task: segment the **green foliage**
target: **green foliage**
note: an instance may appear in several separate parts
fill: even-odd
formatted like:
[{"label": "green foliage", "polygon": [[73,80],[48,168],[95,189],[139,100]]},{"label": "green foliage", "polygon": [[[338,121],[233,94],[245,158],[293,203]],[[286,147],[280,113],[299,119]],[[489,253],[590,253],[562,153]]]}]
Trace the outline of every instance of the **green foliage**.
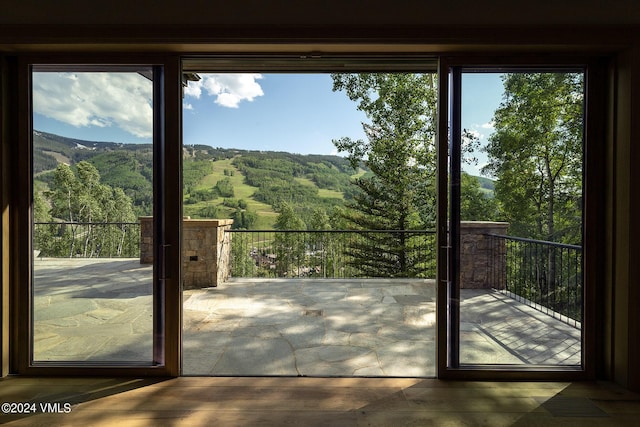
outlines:
[{"label": "green foliage", "polygon": [[229,178],[224,179],[217,182],[215,187],[220,197],[229,198],[233,198],[234,196],[234,189]]},{"label": "green foliage", "polygon": [[[412,230],[429,228],[435,219],[435,165],[436,89],[436,76],[431,74],[365,73],[361,74],[331,74],[334,81],[334,91],[344,91],[351,100],[357,102],[359,110],[364,111],[371,122],[363,125],[368,141],[345,138],[333,141],[338,150],[347,152],[349,161],[355,170],[363,162],[374,175],[357,178],[355,184],[359,190],[347,204],[348,209],[343,210],[343,215],[349,227],[359,230]],[[372,233],[362,233],[363,238],[352,245],[350,254],[353,258],[353,265],[360,269],[362,275],[389,277],[424,277],[427,270],[416,258],[421,251],[422,244],[412,236],[404,233],[398,233],[383,237]]]},{"label": "green foliage", "polygon": [[480,188],[484,190],[493,197],[493,193],[495,189],[495,182],[489,178],[476,176],[475,178],[476,178],[480,186]]},{"label": "green foliage", "polygon": [[494,221],[499,219],[499,214],[497,201],[481,190],[480,181],[477,177],[462,173],[461,176],[461,194],[460,209],[461,219],[467,221]]},{"label": "green foliage", "polygon": [[342,198],[330,198],[321,196],[318,189],[330,189],[342,193],[350,190],[350,168],[348,160],[335,156],[308,155],[304,156],[290,153],[270,152],[245,152],[240,156],[236,157],[232,163],[244,174],[246,184],[259,188],[253,195],[253,199],[271,205],[277,210],[283,202],[293,205],[304,206],[323,205],[330,209],[342,203]]},{"label": "green foliage", "polygon": [[232,229],[252,229],[257,222],[258,216],[255,211],[240,209],[236,209],[232,217],[234,221],[232,225]]},{"label": "green foliage", "polygon": [[222,215],[220,215],[220,210],[217,206],[210,204],[207,205],[199,209],[196,215],[194,215],[195,218],[214,219],[218,218]]},{"label": "green foliage", "polygon": [[484,170],[496,177],[495,194],[505,220],[510,222],[510,232],[516,235],[560,242],[581,244],[581,223],[583,136],[583,75],[574,73],[514,73],[504,75],[503,82],[505,90],[502,103],[494,115],[495,131],[486,150],[489,156],[489,163]]},{"label": "green foliage", "polygon": [[[131,199],[121,188],[114,188],[102,183],[97,168],[87,161],[80,161],[74,169],[64,164],[59,164],[54,172],[50,190],[44,193],[48,200],[46,203],[36,191],[34,195],[34,206],[35,222],[59,220],[60,224],[53,223],[36,226],[35,245],[43,256],[78,256],[89,257],[105,255],[110,256],[139,256],[139,243],[131,245],[131,233],[135,233],[137,239],[140,230],[132,230],[126,223],[136,221]],[[44,206],[50,206],[49,214],[44,212]]]},{"label": "green foliage", "polygon": [[185,203],[190,204],[206,201],[212,201],[220,196],[215,188],[210,189],[206,189],[192,190],[185,202]]},{"label": "green foliage", "polygon": [[243,233],[234,233],[232,238],[231,247],[231,255],[232,259],[231,266],[231,273],[232,277],[255,277],[259,271],[255,261],[251,257],[250,250],[251,252],[250,243],[250,235]]},{"label": "green foliage", "polygon": [[239,207],[239,203],[238,199],[232,198],[227,198],[229,199],[224,199],[223,204],[224,206],[232,208],[237,208]]},{"label": "green foliage", "polygon": [[[256,223],[265,228],[271,228],[281,203],[286,202],[294,206],[300,212],[318,207],[328,211],[343,204],[343,194],[349,199],[354,191],[349,178],[353,172],[347,160],[337,156],[307,155],[215,148],[207,146],[192,145],[184,147],[183,175],[185,215],[200,217],[204,214],[205,205],[213,204],[219,207],[217,214],[222,218],[234,216],[237,208],[261,213]],[[150,145],[83,141],[40,132],[34,130],[34,168],[37,172],[37,180],[51,186],[55,167],[62,162],[74,166],[85,159],[95,166],[100,174],[102,183],[114,188],[119,187],[132,199],[136,215],[151,215],[153,203],[152,150]],[[224,199],[239,198],[238,205],[224,206]]]},{"label": "green foliage", "polygon": [[153,176],[153,154],[150,146],[141,146],[136,150],[120,150],[105,152],[94,156],[89,160],[95,167],[105,183],[112,187],[122,188],[133,201],[135,209],[139,215],[151,215],[153,203],[153,188],[152,184]]},{"label": "green foliage", "polygon": [[[276,270],[278,277],[285,277],[290,275],[297,276],[299,271],[294,271],[300,266],[304,266],[305,252],[305,243],[303,237],[297,233],[276,233],[274,245],[274,249],[276,257]],[[292,206],[284,202],[280,207],[280,211],[274,227],[279,230],[304,230],[306,226],[304,222],[298,216]]]},{"label": "green foliage", "polygon": [[183,190],[185,194],[193,193],[195,187],[204,177],[213,172],[213,163],[209,160],[185,160],[183,163]]}]

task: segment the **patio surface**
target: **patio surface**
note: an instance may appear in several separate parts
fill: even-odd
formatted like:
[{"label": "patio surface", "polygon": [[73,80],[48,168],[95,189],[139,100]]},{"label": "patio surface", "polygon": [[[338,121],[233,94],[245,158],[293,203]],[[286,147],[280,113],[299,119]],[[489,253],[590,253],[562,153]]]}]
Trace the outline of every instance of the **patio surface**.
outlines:
[{"label": "patio surface", "polygon": [[[394,279],[246,279],[234,278],[217,288],[183,291],[183,374],[192,375],[378,376],[435,377],[435,284],[433,280]],[[34,360],[147,361],[151,359],[152,327],[151,267],[135,260],[97,259],[44,259],[34,261]],[[556,365],[580,365],[580,331],[493,290],[463,290],[461,306],[460,363]]]}]

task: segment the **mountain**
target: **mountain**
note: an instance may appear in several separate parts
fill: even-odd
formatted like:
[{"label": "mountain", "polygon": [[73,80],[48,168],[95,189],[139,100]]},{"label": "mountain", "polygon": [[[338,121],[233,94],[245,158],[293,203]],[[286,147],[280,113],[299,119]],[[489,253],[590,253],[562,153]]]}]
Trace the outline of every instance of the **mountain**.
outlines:
[{"label": "mountain", "polygon": [[[323,155],[304,155],[281,152],[272,152],[217,148],[201,145],[190,145],[183,148],[183,175],[185,215],[196,217],[235,217],[239,210],[249,210],[268,219],[260,222],[267,227],[272,224],[280,205],[285,202],[295,205],[301,211],[321,208],[328,211],[343,204],[344,199],[351,197],[354,189],[350,183],[353,176],[365,173],[364,169],[354,171],[347,160],[339,156]],[[113,187],[120,187],[133,199],[134,207],[139,215],[149,215],[152,204],[152,179],[153,153],[151,144],[129,144],[79,140],[34,130],[34,172],[40,188],[44,189],[51,183],[54,170],[59,163],[73,165],[86,159],[99,170],[102,182]]]},{"label": "mountain", "polygon": [[[371,173],[362,165],[356,172],[345,158],[329,155],[304,155],[280,152],[218,148],[202,145],[183,146],[183,189],[184,215],[196,218],[234,218],[239,225],[251,219],[254,228],[271,228],[282,203],[291,204],[302,217],[311,217],[314,210],[331,211],[353,197],[358,188],[352,184],[353,179]],[[130,144],[79,140],[34,130],[33,162],[37,188],[43,191],[51,184],[54,170],[59,163],[73,165],[84,160],[93,164],[99,172],[103,183],[123,189],[133,202],[137,215],[150,215],[153,201],[153,148],[151,144]],[[494,181],[476,176],[484,196],[493,197]]]}]

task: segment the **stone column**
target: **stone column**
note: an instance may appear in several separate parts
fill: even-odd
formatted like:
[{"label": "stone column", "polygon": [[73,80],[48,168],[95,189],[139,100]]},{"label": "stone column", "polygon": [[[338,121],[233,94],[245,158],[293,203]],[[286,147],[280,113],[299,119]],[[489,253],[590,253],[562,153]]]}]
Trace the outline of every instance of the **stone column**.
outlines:
[{"label": "stone column", "polygon": [[149,264],[153,263],[153,217],[149,216],[143,216],[139,217],[141,238],[140,239],[140,264]]},{"label": "stone column", "polygon": [[[183,219],[183,228],[182,232],[183,240],[182,269],[184,289],[191,289],[217,286],[228,278],[230,273],[231,243],[231,234],[224,232],[232,227],[233,219]],[[153,263],[153,217],[141,217],[141,252],[140,263]]]},{"label": "stone column", "polygon": [[502,222],[470,221],[461,221],[460,228],[461,261],[460,282],[460,288],[481,289],[488,289],[493,288],[500,289],[504,287],[504,278],[506,263],[505,241],[501,239],[491,239],[488,234],[506,235],[509,224]]},{"label": "stone column", "polygon": [[233,220],[229,219],[217,220],[213,219],[191,219],[183,221],[183,283],[184,289],[191,289],[217,286],[229,277],[230,269],[231,241],[231,234],[224,231],[231,228]]}]

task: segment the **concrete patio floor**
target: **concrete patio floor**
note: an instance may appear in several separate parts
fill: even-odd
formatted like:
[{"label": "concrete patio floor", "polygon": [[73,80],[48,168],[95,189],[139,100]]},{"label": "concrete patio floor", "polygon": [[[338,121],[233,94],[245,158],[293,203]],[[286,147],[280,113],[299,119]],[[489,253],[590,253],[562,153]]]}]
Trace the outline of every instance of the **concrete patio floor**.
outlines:
[{"label": "concrete patio floor", "polygon": [[[217,288],[183,291],[183,375],[377,376],[435,377],[435,284],[433,280],[391,279],[246,279],[234,278]],[[152,327],[151,267],[134,260],[98,259],[37,259],[34,264],[34,352],[36,361],[147,361],[151,359]],[[460,351],[461,363],[559,365],[580,365],[580,331],[493,290],[470,290],[462,289]]]}]

